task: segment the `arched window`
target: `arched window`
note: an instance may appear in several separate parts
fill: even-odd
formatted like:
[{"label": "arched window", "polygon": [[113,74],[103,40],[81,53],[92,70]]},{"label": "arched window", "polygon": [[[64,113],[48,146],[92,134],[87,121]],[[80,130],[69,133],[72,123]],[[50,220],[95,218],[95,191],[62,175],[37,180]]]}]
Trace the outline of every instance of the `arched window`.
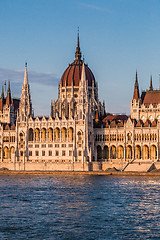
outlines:
[{"label": "arched window", "polygon": [[42,128],[41,133],[41,141],[44,142],[46,141],[46,129],[44,128]]},{"label": "arched window", "polygon": [[68,130],[68,139],[71,143],[73,140],[73,128],[71,126]]},{"label": "arched window", "polygon": [[29,141],[33,141],[33,129],[31,127],[29,130]]},{"label": "arched window", "polygon": [[56,128],[54,132],[54,139],[56,142],[60,141],[60,129],[58,128]]},{"label": "arched window", "polygon": [[82,132],[80,130],[78,133],[78,141],[81,141],[82,139]]},{"label": "arched window", "polygon": [[53,141],[53,130],[54,129],[50,128],[48,130],[48,141],[51,141],[49,142]]},{"label": "arched window", "polygon": [[63,127],[61,131],[62,136],[62,140],[64,143],[67,139],[67,132],[66,128]]},{"label": "arched window", "polygon": [[38,142],[40,141],[40,131],[37,127],[35,130],[35,141]]}]

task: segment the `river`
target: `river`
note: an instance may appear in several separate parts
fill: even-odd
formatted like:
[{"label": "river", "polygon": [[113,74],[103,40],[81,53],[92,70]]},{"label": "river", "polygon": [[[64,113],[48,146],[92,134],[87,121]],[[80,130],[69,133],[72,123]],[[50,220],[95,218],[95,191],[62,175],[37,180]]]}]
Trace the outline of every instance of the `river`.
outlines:
[{"label": "river", "polygon": [[111,239],[118,240],[122,239],[126,240],[131,239],[160,239],[160,177],[121,176],[67,175],[58,174],[56,175],[0,175],[0,240],[11,239],[11,240],[28,239],[51,239],[56,240],[63,239],[83,240]]}]

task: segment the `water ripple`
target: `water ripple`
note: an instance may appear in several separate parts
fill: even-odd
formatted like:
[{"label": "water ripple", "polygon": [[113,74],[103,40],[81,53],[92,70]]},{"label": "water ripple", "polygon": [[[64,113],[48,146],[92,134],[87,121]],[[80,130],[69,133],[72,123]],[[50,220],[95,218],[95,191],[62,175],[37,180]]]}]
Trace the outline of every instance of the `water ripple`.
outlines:
[{"label": "water ripple", "polygon": [[21,239],[51,239],[55,240],[72,239],[100,239],[101,240],[110,239],[118,240],[123,239],[160,239],[159,221],[160,215],[160,181],[158,177],[136,177],[92,176],[75,176],[62,175],[48,176],[44,175],[22,176],[6,176],[0,175],[0,239],[10,239],[14,240]]}]

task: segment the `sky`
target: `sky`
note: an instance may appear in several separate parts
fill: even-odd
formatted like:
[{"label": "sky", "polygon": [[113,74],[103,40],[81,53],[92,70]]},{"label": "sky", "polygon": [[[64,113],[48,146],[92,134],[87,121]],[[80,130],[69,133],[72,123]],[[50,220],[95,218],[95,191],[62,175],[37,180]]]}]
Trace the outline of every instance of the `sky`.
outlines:
[{"label": "sky", "polygon": [[105,100],[106,112],[126,114],[130,114],[130,102],[132,98],[136,72],[137,69],[140,91],[141,91],[149,88],[150,78],[152,74],[154,89],[159,89],[160,79],[160,0],[46,0],[0,0],[0,88],[4,84],[5,80],[10,80],[12,96],[20,98],[23,80],[25,62],[27,61],[28,65],[28,75],[30,87],[31,97],[35,115],[49,115],[51,100],[57,99],[59,82],[64,71],[74,60],[74,56],[76,48],[77,34],[78,26],[80,34],[80,45],[82,54],[86,62],[92,71],[98,84],[99,92],[99,97],[101,101]]}]

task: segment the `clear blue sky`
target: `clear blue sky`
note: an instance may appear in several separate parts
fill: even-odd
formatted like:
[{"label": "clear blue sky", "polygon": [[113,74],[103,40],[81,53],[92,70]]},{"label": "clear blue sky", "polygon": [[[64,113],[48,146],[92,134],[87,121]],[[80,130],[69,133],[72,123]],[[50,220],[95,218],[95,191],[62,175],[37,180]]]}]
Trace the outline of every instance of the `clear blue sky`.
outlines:
[{"label": "clear blue sky", "polygon": [[74,59],[77,35],[77,28],[79,25],[80,31],[80,46],[86,62],[92,70],[98,83],[100,100],[105,100],[107,111],[115,113],[130,113],[130,101],[132,97],[136,70],[137,68],[139,82],[141,90],[149,87],[150,75],[153,74],[153,84],[154,88],[159,88],[160,60],[160,0],[154,0],[76,0],[29,0],[25,1],[19,0],[0,0],[0,74],[1,86],[4,81],[9,79],[11,82],[12,96],[20,97],[21,90],[23,79],[23,74],[25,61],[28,61],[29,83],[30,81],[31,95],[35,114],[41,115],[50,113],[50,105],[51,99],[57,99],[58,84],[63,73],[66,68]]}]

